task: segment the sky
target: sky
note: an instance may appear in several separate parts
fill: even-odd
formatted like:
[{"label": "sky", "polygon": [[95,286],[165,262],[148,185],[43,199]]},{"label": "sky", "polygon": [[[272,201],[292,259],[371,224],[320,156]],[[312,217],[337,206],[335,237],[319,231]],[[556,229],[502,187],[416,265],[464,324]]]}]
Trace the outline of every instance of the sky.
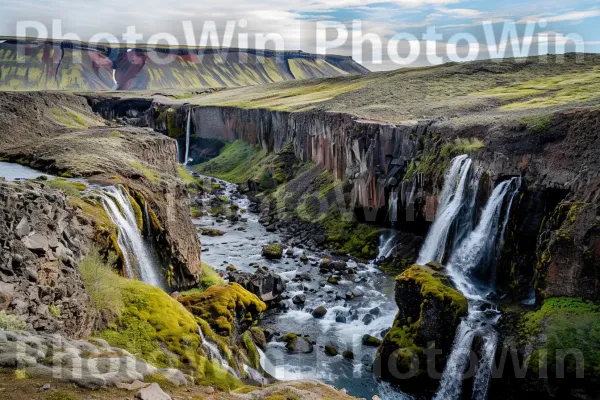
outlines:
[{"label": "sky", "polygon": [[[231,0],[207,1],[179,0],[175,2],[152,0],[0,0],[0,36],[19,36],[18,26],[43,26],[49,37],[85,40],[95,39],[104,40],[110,34],[120,41],[133,40],[132,27],[138,36],[138,43],[147,43],[152,36],[161,44],[174,39],[180,44],[201,44],[200,38],[205,30],[205,39],[210,37],[211,22],[216,27],[218,43],[208,42],[204,44],[238,47],[255,47],[264,40],[267,48],[294,50],[353,56],[370,70],[388,70],[408,66],[430,65],[448,61],[466,61],[472,59],[530,55],[570,51],[600,52],[600,2],[596,0],[507,0],[503,1],[465,0],[259,0],[253,1]],[[501,40],[503,31],[512,29],[516,35]],[[30,36],[38,36],[43,30],[30,28],[26,33]],[[525,43],[530,45],[529,49],[514,50],[513,45],[521,46]],[[381,48],[381,57],[373,56],[373,48]],[[433,28],[437,36],[422,37]],[[275,36],[283,41],[269,40]],[[361,41],[361,37],[375,40]]]}]

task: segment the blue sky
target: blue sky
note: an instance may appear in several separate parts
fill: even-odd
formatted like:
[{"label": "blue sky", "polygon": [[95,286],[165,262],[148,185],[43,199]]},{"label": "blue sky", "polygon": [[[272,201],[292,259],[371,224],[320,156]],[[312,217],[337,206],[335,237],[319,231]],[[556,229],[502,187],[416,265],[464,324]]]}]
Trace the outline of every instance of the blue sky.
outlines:
[{"label": "blue sky", "polygon": [[[528,54],[536,54],[538,44],[547,41],[550,53],[556,51],[554,45],[561,42],[559,34],[579,38],[586,52],[600,52],[600,3],[596,0],[535,0],[531,1],[511,0],[502,2],[462,0],[323,0],[301,1],[258,0],[254,1],[225,0],[215,1],[180,0],[175,3],[156,0],[97,0],[93,2],[81,0],[0,0],[0,34],[10,36],[17,35],[17,21],[38,21],[47,28],[49,36],[58,36],[52,33],[52,19],[61,19],[62,35],[69,32],[86,41],[98,33],[111,33],[120,41],[128,26],[135,26],[136,33],[144,35],[141,42],[145,42],[154,34],[166,32],[185,44],[185,36],[181,21],[191,21],[195,36],[199,37],[206,21],[214,21],[219,33],[220,45],[244,45],[239,39],[238,33],[247,33],[250,37],[249,47],[254,47],[255,34],[276,34],[284,39],[286,50],[300,49],[309,52],[316,51],[316,24],[320,21],[341,23],[350,28],[353,20],[361,20],[363,35],[370,33],[379,36],[384,49],[381,63],[372,63],[370,44],[359,46],[351,41],[352,30],[344,43],[328,52],[351,56],[360,47],[363,51],[362,63],[374,70],[399,68],[384,51],[391,37],[399,33],[414,35],[422,49],[420,56],[410,65],[426,65],[431,63],[426,56],[425,43],[422,37],[428,27],[433,27],[444,37],[436,43],[436,53],[444,57],[450,37],[458,33],[472,35],[479,42],[480,58],[487,58],[489,54],[482,22],[491,21],[495,35],[500,35],[505,26],[504,21],[514,21],[520,41],[532,35],[526,31],[526,21],[536,22],[532,44],[534,48]],[[227,21],[237,23],[229,41],[223,43]],[[465,41],[456,44],[457,54],[470,54]],[[408,42],[401,42],[397,48],[399,56],[408,51]],[[567,51],[574,49],[574,41],[563,40]],[[333,40],[337,33],[329,30],[327,38]],[[549,39],[539,39],[538,34],[548,35]],[[239,24],[240,20],[247,21],[242,29]],[[510,48],[506,55],[513,55]],[[274,47],[274,42],[267,47]]]}]

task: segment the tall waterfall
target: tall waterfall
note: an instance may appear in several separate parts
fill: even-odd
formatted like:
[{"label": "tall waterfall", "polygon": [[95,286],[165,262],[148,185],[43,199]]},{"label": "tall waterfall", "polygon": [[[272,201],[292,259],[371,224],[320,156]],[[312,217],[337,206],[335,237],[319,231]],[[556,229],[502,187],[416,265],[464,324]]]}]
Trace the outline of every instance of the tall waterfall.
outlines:
[{"label": "tall waterfall", "polygon": [[159,267],[149,246],[141,235],[133,208],[129,200],[129,196],[123,192],[123,188],[111,186],[103,188],[100,195],[105,209],[112,221],[118,228],[118,243],[124,259],[125,265],[125,270],[127,277],[132,279],[137,277],[144,282],[157,287],[163,287],[159,274]]},{"label": "tall waterfall", "polygon": [[393,226],[398,220],[398,201],[399,189],[400,188],[396,187],[391,190],[389,197],[389,208],[388,206],[389,219]]},{"label": "tall waterfall", "polygon": [[430,229],[419,255],[417,262],[419,264],[425,264],[432,261],[443,262],[446,253],[447,241],[451,228],[464,205],[467,197],[468,189],[469,173],[471,170],[472,162],[466,155],[462,155],[453,159],[449,170],[445,177],[445,180],[436,217]]},{"label": "tall waterfall", "polygon": [[185,157],[183,165],[187,165],[189,161],[190,142],[191,130],[191,107],[188,113],[186,128],[186,142]]},{"label": "tall waterfall", "polygon": [[[496,245],[498,237],[503,235],[513,201],[520,188],[520,178],[514,178],[499,184],[492,193],[485,206],[478,224],[461,242],[451,254],[447,270],[456,286],[469,300],[469,312],[467,318],[459,325],[449,358],[435,398],[439,400],[461,399],[463,379],[462,375],[470,361],[470,354],[475,337],[480,337],[482,345],[481,354],[475,373],[473,391],[473,400],[486,400],[498,338],[498,333],[493,329],[499,318],[499,312],[491,305],[483,308],[485,296],[493,289]],[[501,218],[504,211],[505,217]]]}]

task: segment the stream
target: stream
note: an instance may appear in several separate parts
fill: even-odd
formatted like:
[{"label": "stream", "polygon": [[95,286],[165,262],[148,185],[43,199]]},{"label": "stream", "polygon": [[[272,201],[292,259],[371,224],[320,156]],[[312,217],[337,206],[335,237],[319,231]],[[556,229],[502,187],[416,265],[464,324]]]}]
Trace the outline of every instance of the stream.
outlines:
[{"label": "stream", "polygon": [[[262,257],[261,252],[264,245],[276,242],[285,244],[279,233],[270,233],[259,222],[259,215],[246,211],[250,205],[248,198],[240,194],[236,185],[217,179],[204,177],[220,184],[223,190],[218,194],[226,196],[241,209],[240,222],[232,222],[207,215],[193,221],[197,226],[221,230],[226,234],[217,237],[201,236],[203,252],[202,260],[222,272],[230,263],[240,271],[251,273],[257,271],[251,265],[256,263],[278,274],[285,280],[287,285],[282,307],[266,312],[261,323],[262,328],[269,328],[278,333],[261,356],[261,367],[277,380],[295,380],[318,379],[339,388],[345,388],[350,395],[371,399],[375,394],[384,399],[408,399],[409,397],[376,380],[371,369],[377,348],[362,346],[362,337],[367,334],[382,339],[382,334],[392,326],[397,310],[393,297],[394,281],[379,270],[374,263],[362,264],[348,259],[348,268],[355,269],[357,274],[342,275],[337,285],[327,284],[327,277],[318,272],[322,254],[314,254],[304,249],[284,246],[284,257],[280,260],[268,260]],[[306,334],[314,344],[314,350],[308,354],[291,354],[279,338],[286,333]],[[315,319],[310,313],[318,306],[324,306],[328,311],[323,319]],[[305,305],[295,305],[291,299],[297,295],[306,295]],[[327,344],[337,348],[338,355],[333,357],[326,354],[324,348]],[[355,354],[353,360],[343,358],[342,353],[349,350]],[[303,252],[308,256],[309,261],[305,264],[299,260]],[[382,235],[382,245],[389,244],[388,235]],[[350,291],[356,296],[353,300],[345,300]],[[202,200],[208,202],[211,195],[207,195]]]}]

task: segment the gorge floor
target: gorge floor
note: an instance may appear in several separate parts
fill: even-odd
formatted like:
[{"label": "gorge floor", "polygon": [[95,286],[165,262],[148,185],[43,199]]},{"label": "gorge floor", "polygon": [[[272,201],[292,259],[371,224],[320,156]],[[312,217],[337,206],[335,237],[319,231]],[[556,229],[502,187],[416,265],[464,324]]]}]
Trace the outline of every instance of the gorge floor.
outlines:
[{"label": "gorge floor", "polygon": [[[211,196],[226,196],[243,211],[239,222],[216,218],[208,213],[193,221],[198,227],[217,229],[225,233],[221,236],[202,236],[203,261],[226,274],[225,268],[230,265],[243,272],[255,272],[253,265],[265,266],[271,271],[280,275],[286,282],[286,290],[282,303],[274,309],[268,311],[259,325],[273,330],[276,334],[261,357],[261,366],[278,380],[294,380],[319,379],[338,388],[345,388],[352,396],[370,398],[376,395],[385,399],[404,399],[409,397],[376,380],[371,370],[376,348],[362,345],[363,335],[370,335],[381,339],[386,331],[392,324],[397,308],[393,298],[393,279],[381,272],[374,263],[362,264],[350,259],[345,260],[350,270],[354,269],[356,274],[343,274],[337,284],[328,283],[328,276],[319,273],[319,265],[326,254],[296,247],[287,247],[279,233],[267,231],[259,221],[258,215],[247,211],[250,205],[249,198],[239,193],[236,185],[213,178],[207,178],[220,185],[222,190],[216,194],[206,195],[201,201],[208,202]],[[313,344],[313,352],[307,353],[289,353],[280,337],[288,333],[307,336]],[[284,243],[284,257],[280,260],[267,260],[261,256],[262,247],[268,243]],[[312,316],[312,310],[323,305],[328,311],[321,320]],[[294,304],[292,300],[295,295],[306,295],[306,302],[301,305]],[[325,346],[333,346],[339,355],[331,356],[325,352]],[[345,359],[342,354],[346,351],[353,351],[354,360]],[[346,299],[350,291],[357,296],[351,300]],[[304,252],[309,260],[303,264],[301,257]]]}]

